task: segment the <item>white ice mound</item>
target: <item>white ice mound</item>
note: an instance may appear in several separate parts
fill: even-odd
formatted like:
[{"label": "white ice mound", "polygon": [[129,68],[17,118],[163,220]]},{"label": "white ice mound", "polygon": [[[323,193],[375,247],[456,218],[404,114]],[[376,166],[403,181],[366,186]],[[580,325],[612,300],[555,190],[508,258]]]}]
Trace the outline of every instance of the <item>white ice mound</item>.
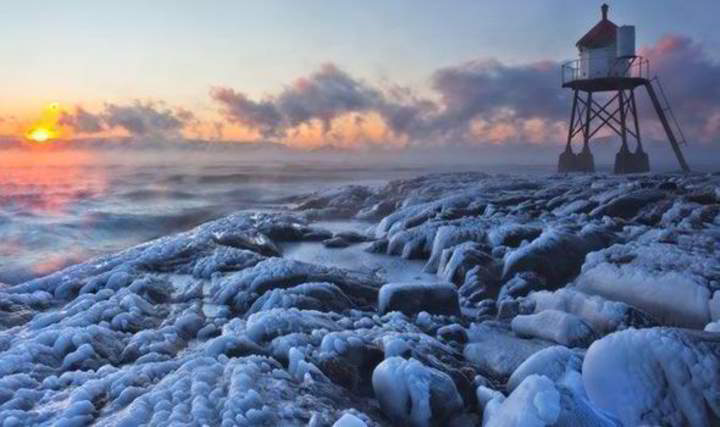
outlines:
[{"label": "white ice mound", "polygon": [[627,303],[648,313],[665,325],[702,329],[706,324],[720,316],[720,310],[713,307],[713,290],[717,289],[720,276],[720,263],[714,250],[698,245],[685,245],[654,241],[648,242],[643,241],[614,246],[589,255],[577,280],[578,289],[588,293],[600,295],[606,298]]},{"label": "white ice mound", "polygon": [[597,295],[589,295],[571,288],[563,288],[553,292],[543,291],[531,293],[527,298],[536,313],[546,310],[559,310],[576,315],[588,324],[597,334],[602,335],[631,327],[639,327],[656,326],[654,320],[644,313],[629,305],[621,302],[608,300]]},{"label": "white ice mound", "polygon": [[519,315],[514,318],[511,323],[512,330],[517,334],[521,336],[543,338],[568,347],[587,347],[596,337],[595,333],[589,325],[578,317],[572,314],[556,310],[544,310],[538,313],[527,315]]},{"label": "white ice mound", "polygon": [[361,419],[354,415],[349,413],[345,413],[342,417],[337,420],[333,425],[333,427],[367,427],[367,424]]},{"label": "white ice mound", "polygon": [[619,427],[619,423],[591,406],[582,392],[573,389],[561,383],[555,383],[547,377],[540,375],[530,375],[505,399],[497,398],[486,405],[483,418],[483,427],[575,427],[579,426],[598,427]]},{"label": "white ice mound", "polygon": [[532,375],[542,375],[550,379],[555,382],[565,382],[567,376],[574,374],[580,375],[582,364],[582,357],[577,353],[563,346],[554,346],[543,349],[532,355],[527,359],[516,369],[508,380],[507,385],[508,390],[512,391],[516,388],[528,377]]},{"label": "white ice mound", "polygon": [[434,425],[442,425],[452,416],[461,412],[463,408],[463,401],[458,392],[455,385],[449,376],[437,370],[428,367],[413,358],[408,360],[398,357],[393,357],[385,360],[376,367],[372,376],[373,389],[383,411],[394,423],[416,427],[428,427]]},{"label": "white ice mound", "polygon": [[655,328],[639,330],[631,329],[615,333],[593,343],[587,352],[583,365],[583,382],[593,404],[620,419],[624,425],[657,425],[702,427],[716,425],[720,422],[720,334],[668,328]]},{"label": "white ice mound", "polygon": [[611,239],[607,233],[598,227],[587,227],[578,235],[559,229],[548,229],[530,243],[508,253],[505,257],[505,265],[503,271],[503,277],[507,279],[519,272],[532,271],[541,275],[546,279],[550,287],[555,288],[562,286],[580,272],[580,268],[587,253],[601,248],[607,245]]},{"label": "white ice mound", "polygon": [[383,286],[380,290],[378,298],[378,308],[381,312],[400,311],[409,315],[416,314],[422,311],[435,314],[457,315],[460,313],[457,290],[453,284],[447,283],[390,283]]},{"label": "white ice mound", "polygon": [[508,378],[518,366],[533,354],[551,345],[548,341],[539,340],[522,339],[516,336],[509,330],[498,324],[487,322],[482,324],[473,324],[468,331],[469,341],[465,346],[463,353],[466,359],[474,365],[479,372],[488,377],[503,380]]}]

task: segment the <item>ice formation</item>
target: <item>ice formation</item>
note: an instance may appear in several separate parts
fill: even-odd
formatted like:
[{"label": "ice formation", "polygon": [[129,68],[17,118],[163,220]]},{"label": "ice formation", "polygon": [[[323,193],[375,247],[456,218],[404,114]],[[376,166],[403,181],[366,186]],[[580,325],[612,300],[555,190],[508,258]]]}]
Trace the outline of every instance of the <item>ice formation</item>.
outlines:
[{"label": "ice formation", "polygon": [[375,427],[389,425],[432,426],[716,425],[720,414],[720,174],[615,176],[593,175],[532,177],[457,173],[394,181],[380,188],[353,186],[290,198],[293,205],[268,213],[237,213],[180,234],[169,236],[14,286],[0,286],[0,425],[206,425]]}]

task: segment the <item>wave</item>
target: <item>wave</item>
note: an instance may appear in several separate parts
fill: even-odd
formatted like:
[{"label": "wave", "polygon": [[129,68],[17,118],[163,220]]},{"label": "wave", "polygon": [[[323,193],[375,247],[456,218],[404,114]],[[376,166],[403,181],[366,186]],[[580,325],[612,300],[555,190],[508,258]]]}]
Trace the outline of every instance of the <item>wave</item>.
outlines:
[{"label": "wave", "polygon": [[139,189],[118,194],[118,197],[124,199],[138,201],[163,199],[180,200],[185,200],[194,199],[198,197],[196,194],[190,192],[179,190],[167,190],[163,189],[159,190],[149,189]]}]

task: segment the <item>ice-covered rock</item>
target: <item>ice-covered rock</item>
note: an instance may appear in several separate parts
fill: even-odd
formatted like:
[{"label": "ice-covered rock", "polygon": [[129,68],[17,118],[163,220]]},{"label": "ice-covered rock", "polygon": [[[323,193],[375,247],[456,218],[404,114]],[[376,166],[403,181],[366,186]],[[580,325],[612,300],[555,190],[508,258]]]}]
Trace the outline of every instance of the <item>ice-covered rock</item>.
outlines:
[{"label": "ice-covered rock", "polygon": [[484,412],[483,427],[515,427],[535,426],[539,427],[550,426],[567,427],[582,426],[605,427],[619,427],[619,423],[592,407],[587,400],[564,385],[555,383],[545,376],[539,375],[530,375],[524,379],[506,399],[497,399],[487,404]]},{"label": "ice-covered rock", "polygon": [[589,325],[597,334],[602,335],[631,327],[638,328],[656,326],[656,322],[646,314],[631,306],[621,302],[608,300],[597,295],[589,295],[571,288],[563,288],[553,292],[543,291],[531,293],[526,299],[526,303],[530,303],[535,314],[545,310],[558,310],[576,315]]},{"label": "ice-covered rock", "polygon": [[[14,286],[0,285],[0,425],[247,425],[328,426],[340,421],[373,426],[402,424],[463,426],[479,425],[482,412],[484,425],[615,425],[614,416],[628,425],[712,425],[718,421],[717,332],[720,321],[720,209],[720,174],[616,176],[596,175],[518,176],[471,173],[434,175],[394,181],[376,188],[354,186],[283,200],[299,207],[292,213],[240,213]],[[368,228],[373,255],[351,248],[330,251],[321,242],[337,238],[351,244],[369,239],[352,230]],[[430,287],[405,282],[433,282],[403,260],[388,256],[428,259],[425,269],[449,283]],[[379,219],[381,223],[333,221],[313,225],[312,218],[354,218]],[[586,345],[592,336],[605,337],[590,346],[581,371],[583,352],[554,344]],[[659,324],[673,324],[708,330],[704,333],[675,329],[643,329]],[[346,268],[331,267],[341,257]]]},{"label": "ice-covered rock", "polygon": [[643,189],[620,195],[604,203],[593,210],[589,215],[596,216],[601,216],[603,215],[619,217],[626,219],[631,218],[637,214],[639,210],[648,205],[664,198],[666,194],[662,191],[653,189]]},{"label": "ice-covered rock", "polygon": [[356,303],[363,304],[374,303],[380,283],[376,276],[366,273],[348,271],[337,268],[320,266],[282,258],[269,258],[252,267],[226,277],[216,282],[211,290],[215,303],[226,304],[241,312],[247,311],[257,298],[266,292],[275,289],[292,287],[299,284],[311,282],[328,282],[333,284]]},{"label": "ice-covered rock", "polygon": [[600,249],[608,244],[611,238],[607,232],[590,226],[577,235],[561,230],[549,229],[545,231],[537,238],[528,244],[508,253],[505,257],[505,265],[503,271],[503,278],[510,278],[517,272],[532,271],[544,277],[547,281],[547,285],[553,288],[560,287],[579,273],[586,254],[592,251]]},{"label": "ice-covered rock", "polygon": [[367,427],[367,424],[361,419],[354,415],[350,413],[346,413],[336,421],[333,425],[333,427]]},{"label": "ice-covered rock", "polygon": [[521,336],[542,338],[569,347],[586,347],[597,337],[590,326],[578,317],[572,314],[556,310],[548,309],[534,314],[526,315],[519,315],[512,319],[511,325],[513,332]]},{"label": "ice-covered rock", "polygon": [[400,311],[406,314],[416,314],[422,311],[435,314],[458,315],[460,312],[457,291],[454,285],[447,283],[388,283],[381,288],[378,297],[378,308],[381,312]]},{"label": "ice-covered rock", "polygon": [[479,372],[486,376],[503,382],[516,370],[518,366],[533,354],[552,345],[548,342],[540,340],[522,339],[516,336],[503,325],[487,322],[483,324],[473,324],[468,331],[469,341],[464,347],[464,357],[477,368]]},{"label": "ice-covered rock", "polygon": [[393,357],[387,359],[375,368],[372,377],[373,389],[383,411],[392,420],[396,423],[416,427],[426,427],[444,424],[452,416],[462,411],[463,407],[463,401],[450,377],[443,373],[428,367],[412,358],[408,360],[398,357]]},{"label": "ice-covered rock", "polygon": [[265,292],[262,296],[254,301],[248,312],[249,314],[275,308],[295,308],[307,310],[330,311],[341,312],[352,307],[352,302],[335,284],[324,282],[318,283],[303,283],[299,285],[288,288],[280,288]]},{"label": "ice-covered rock", "polygon": [[489,243],[494,246],[518,247],[524,240],[530,242],[539,236],[543,230],[539,227],[514,223],[510,223],[506,224],[503,224],[492,229],[488,236]]},{"label": "ice-covered rock", "polygon": [[521,364],[517,368],[512,374],[507,382],[507,389],[511,392],[521,384],[523,380],[531,375],[541,375],[546,377],[555,382],[562,382],[567,375],[572,373],[579,375],[581,371],[583,359],[578,353],[563,346],[552,346],[539,351],[529,357]]},{"label": "ice-covered rock", "polygon": [[588,293],[599,295],[612,300],[621,301],[645,311],[664,324],[701,329],[714,318],[712,297],[720,282],[720,263],[712,246],[708,247],[701,242],[675,244],[649,240],[651,241],[633,242],[622,245],[614,245],[604,250],[589,255],[577,280],[578,289]]},{"label": "ice-covered rock", "polygon": [[606,336],[591,345],[585,357],[582,372],[584,385],[593,404],[618,418],[626,425],[710,426],[720,422],[720,336],[714,333],[666,328],[653,328],[640,330],[629,329]]}]

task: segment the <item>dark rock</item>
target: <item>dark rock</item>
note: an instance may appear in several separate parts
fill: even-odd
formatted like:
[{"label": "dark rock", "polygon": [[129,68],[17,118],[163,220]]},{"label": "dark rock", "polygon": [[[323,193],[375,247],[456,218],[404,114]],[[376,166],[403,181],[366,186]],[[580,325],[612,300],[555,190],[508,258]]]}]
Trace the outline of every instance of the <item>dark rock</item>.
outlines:
[{"label": "dark rock", "polygon": [[498,297],[498,301],[509,299],[513,299],[526,296],[533,291],[543,289],[546,287],[546,282],[544,278],[531,271],[516,274],[513,278],[504,283],[501,288]]},{"label": "dark rock", "polygon": [[408,315],[416,314],[423,311],[433,314],[454,315],[460,315],[457,290],[454,285],[447,283],[390,283],[383,286],[380,290],[378,298],[378,308],[381,312],[400,311]]},{"label": "dark rock", "polygon": [[612,217],[619,217],[625,219],[633,218],[640,210],[651,203],[656,202],[666,197],[664,191],[647,189],[635,191],[615,198],[593,210],[591,213],[592,216],[601,216],[606,215]]},{"label": "dark rock", "polygon": [[450,324],[442,327],[438,329],[437,334],[438,338],[448,342],[455,342],[459,344],[463,344],[467,342],[468,337],[465,328],[457,324]]},{"label": "dark rock", "polygon": [[333,237],[322,242],[325,247],[332,248],[344,248],[350,246],[350,243],[344,239],[340,237]]}]

